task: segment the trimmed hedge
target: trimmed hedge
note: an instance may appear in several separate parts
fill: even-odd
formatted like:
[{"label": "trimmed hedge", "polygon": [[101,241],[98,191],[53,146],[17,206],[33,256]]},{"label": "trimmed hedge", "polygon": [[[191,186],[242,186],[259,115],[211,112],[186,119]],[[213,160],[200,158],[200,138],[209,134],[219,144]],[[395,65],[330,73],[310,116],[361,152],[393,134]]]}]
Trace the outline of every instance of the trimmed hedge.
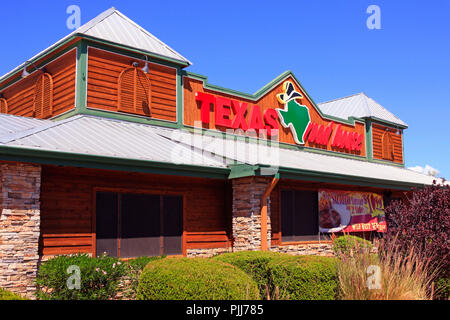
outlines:
[{"label": "trimmed hedge", "polygon": [[283,259],[287,256],[284,254],[267,251],[239,251],[241,252],[219,254],[211,259],[233,265],[250,275],[257,284],[261,295],[264,298],[267,294],[267,289],[271,289],[271,279],[270,268],[268,267],[269,263],[275,260]]},{"label": "trimmed hedge", "polygon": [[371,242],[362,238],[356,236],[350,235],[344,235],[340,236],[333,241],[333,251],[338,255],[343,254],[348,255],[351,251],[360,250],[370,250],[373,246]]},{"label": "trimmed hedge", "polygon": [[268,288],[271,299],[318,300],[329,299],[335,299],[338,291],[338,280],[336,270],[336,258],[329,257],[309,256],[293,256],[286,254],[270,252],[252,251],[246,251],[242,252],[230,253],[219,255],[212,259],[225,262],[236,266],[250,275],[258,284],[261,296],[266,297]]},{"label": "trimmed hedge", "polygon": [[279,292],[279,298],[291,300],[331,300],[336,299],[338,295],[339,285],[336,268],[336,258],[316,256],[299,256],[295,257],[287,257],[283,259],[276,259],[269,263],[268,268],[270,269],[272,285],[273,288],[278,288]]},{"label": "trimmed hedge", "polygon": [[26,298],[22,297],[21,296],[7,290],[0,288],[0,300],[27,300]]},{"label": "trimmed hedge", "polygon": [[255,300],[259,299],[259,294],[257,284],[243,271],[231,265],[210,259],[198,258],[168,258],[150,262],[145,268],[141,274],[138,289],[137,300],[243,300]]}]

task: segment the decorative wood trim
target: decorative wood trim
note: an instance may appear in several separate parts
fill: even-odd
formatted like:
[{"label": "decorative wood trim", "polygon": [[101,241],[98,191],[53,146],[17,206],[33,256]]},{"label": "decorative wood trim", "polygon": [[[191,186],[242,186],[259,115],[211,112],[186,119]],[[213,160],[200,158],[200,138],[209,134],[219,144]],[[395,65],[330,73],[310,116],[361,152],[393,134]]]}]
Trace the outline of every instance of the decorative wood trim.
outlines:
[{"label": "decorative wood trim", "polygon": [[4,98],[0,98],[0,113],[2,113],[7,114],[8,112],[8,107],[7,100]]},{"label": "decorative wood trim", "polygon": [[44,73],[40,75],[35,84],[34,94],[33,109],[35,118],[41,118],[43,119],[51,117],[53,113],[53,80],[51,75],[47,73]]},{"label": "decorative wood trim", "polygon": [[[145,73],[141,70],[136,67],[130,67],[125,69],[120,73],[118,81],[118,111],[127,112],[127,113],[146,114],[151,115],[151,85],[150,81]],[[127,88],[127,84],[124,78],[133,71],[133,84],[132,88]],[[126,103],[130,104],[130,101],[126,102],[124,100],[124,92],[132,93],[132,101],[133,105],[124,106]],[[144,106],[139,106],[140,101],[147,104],[148,111],[147,113]],[[144,94],[146,99],[140,99],[140,95]],[[132,81],[129,78],[128,81]],[[143,79],[144,83],[141,83]],[[129,86],[132,83],[128,83]]]}]

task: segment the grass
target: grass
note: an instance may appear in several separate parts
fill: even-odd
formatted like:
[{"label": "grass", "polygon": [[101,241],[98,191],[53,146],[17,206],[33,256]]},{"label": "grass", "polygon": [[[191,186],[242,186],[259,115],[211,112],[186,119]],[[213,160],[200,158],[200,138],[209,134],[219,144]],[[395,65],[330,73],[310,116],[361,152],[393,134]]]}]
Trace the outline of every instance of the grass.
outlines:
[{"label": "grass", "polygon": [[431,266],[428,259],[412,249],[406,255],[400,252],[393,242],[384,251],[378,246],[378,254],[373,254],[366,250],[358,250],[358,244],[355,242],[355,249],[347,254],[341,254],[337,269],[340,286],[340,298],[344,300],[429,300],[433,297],[432,282],[435,272]]}]

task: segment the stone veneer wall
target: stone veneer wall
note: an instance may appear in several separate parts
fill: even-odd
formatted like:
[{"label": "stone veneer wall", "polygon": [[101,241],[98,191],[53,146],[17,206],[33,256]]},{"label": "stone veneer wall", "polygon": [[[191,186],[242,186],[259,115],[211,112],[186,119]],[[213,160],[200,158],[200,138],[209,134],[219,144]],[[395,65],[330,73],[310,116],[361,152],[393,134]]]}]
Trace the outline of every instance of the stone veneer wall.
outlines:
[{"label": "stone veneer wall", "polygon": [[198,257],[207,258],[220,254],[225,253],[232,252],[232,248],[205,248],[201,249],[187,249],[186,252],[187,257]]},{"label": "stone veneer wall", "polygon": [[[232,212],[232,224],[233,246],[234,251],[257,250],[261,250],[261,218],[260,214],[261,208],[261,198],[271,183],[271,178],[267,177],[246,177],[232,180],[233,197]],[[268,205],[268,239],[271,238],[270,217],[270,205]],[[270,247],[270,239],[267,245]]]},{"label": "stone veneer wall", "polygon": [[290,254],[293,255],[310,255],[329,256],[333,256],[334,254],[332,249],[332,245],[329,243],[313,243],[311,244],[297,244],[289,245],[275,246],[270,248],[270,251]]},{"label": "stone veneer wall", "polygon": [[21,163],[11,163],[0,163],[0,287],[5,288],[13,292],[32,298],[35,290],[34,280],[37,272],[39,258],[38,251],[40,228],[40,201],[41,167],[37,165]]}]

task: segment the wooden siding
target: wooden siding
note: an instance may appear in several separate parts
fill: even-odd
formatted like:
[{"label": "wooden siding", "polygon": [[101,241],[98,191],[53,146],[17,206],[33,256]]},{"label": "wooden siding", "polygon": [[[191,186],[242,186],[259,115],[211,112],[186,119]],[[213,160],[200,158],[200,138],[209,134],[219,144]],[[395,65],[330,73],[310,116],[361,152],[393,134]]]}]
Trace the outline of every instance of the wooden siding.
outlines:
[{"label": "wooden siding", "polygon": [[95,217],[94,194],[95,190],[109,189],[126,192],[163,194],[170,193],[183,195],[184,199],[183,230],[183,239],[184,249],[229,247],[230,243],[230,234],[231,208],[226,200],[231,193],[228,181],[212,179],[188,178],[124,172],[51,166],[43,166],[41,192],[41,237],[40,254],[49,255],[66,254],[80,252],[94,253],[95,247]]},{"label": "wooden siding", "polygon": [[[43,118],[48,118],[53,117],[74,108],[75,107],[76,77],[76,49],[74,49],[56,59],[45,66],[45,70],[51,77],[53,90],[51,95],[52,105],[52,112],[45,115]],[[30,117],[35,117],[34,108],[36,83],[42,76],[42,71],[36,71],[26,78],[22,79],[5,89],[1,92],[8,103],[8,113],[14,115]]]},{"label": "wooden siding", "polygon": [[[94,48],[89,47],[88,52],[88,74],[87,97],[87,106],[91,108],[117,112],[119,103],[118,88],[119,76],[123,71],[131,66],[133,62],[138,62],[138,68],[142,68],[146,64],[144,61]],[[151,100],[150,109],[150,117],[152,118],[176,122],[176,88],[177,84],[176,73],[176,69],[152,63],[149,63],[149,74],[146,75],[150,81]],[[139,115],[148,116],[145,112],[138,112]]]},{"label": "wooden siding", "polygon": [[388,129],[392,138],[393,146],[393,151],[394,157],[393,161],[397,163],[403,163],[403,158],[402,131],[398,134],[396,133],[396,129],[391,128],[377,124],[373,124],[372,128],[373,150],[373,159],[386,160],[383,154],[383,136]]},{"label": "wooden siding", "polygon": [[[253,101],[217,91],[210,90],[203,87],[203,82],[199,80],[187,77],[183,77],[183,83],[184,105],[184,124],[188,126],[194,126],[195,121],[201,121],[201,112],[200,103],[196,101],[195,92],[203,92],[211,94],[218,97],[222,97],[236,100],[240,102],[246,102],[248,106],[245,118],[248,124],[250,119],[250,107],[254,105],[259,105],[263,114],[267,109],[274,108],[285,108],[277,99],[277,94],[282,93],[282,87],[284,82],[281,82],[257,101]],[[331,120],[324,119],[314,107],[311,101],[306,98],[306,94],[296,85],[291,76],[284,81],[289,81],[294,83],[297,91],[302,93],[303,97],[300,101],[302,105],[307,106],[310,112],[311,122],[321,125],[327,125]],[[363,141],[361,151],[352,151],[352,152],[337,148],[331,146],[331,137],[327,146],[323,146],[309,142],[304,145],[308,147],[317,148],[326,150],[349,153],[361,156],[365,156],[365,138]],[[284,128],[281,124],[278,118],[277,119],[279,130],[279,141],[285,143],[296,144],[292,134],[290,128]],[[346,124],[341,124],[341,129],[350,132],[356,132],[365,136],[365,127],[364,123],[356,122],[354,126]],[[215,119],[211,111],[210,124],[203,124],[203,128],[218,130],[225,130],[225,128],[215,126]],[[335,121],[334,131],[338,122]],[[232,117],[234,117],[233,111],[231,111]]]}]

